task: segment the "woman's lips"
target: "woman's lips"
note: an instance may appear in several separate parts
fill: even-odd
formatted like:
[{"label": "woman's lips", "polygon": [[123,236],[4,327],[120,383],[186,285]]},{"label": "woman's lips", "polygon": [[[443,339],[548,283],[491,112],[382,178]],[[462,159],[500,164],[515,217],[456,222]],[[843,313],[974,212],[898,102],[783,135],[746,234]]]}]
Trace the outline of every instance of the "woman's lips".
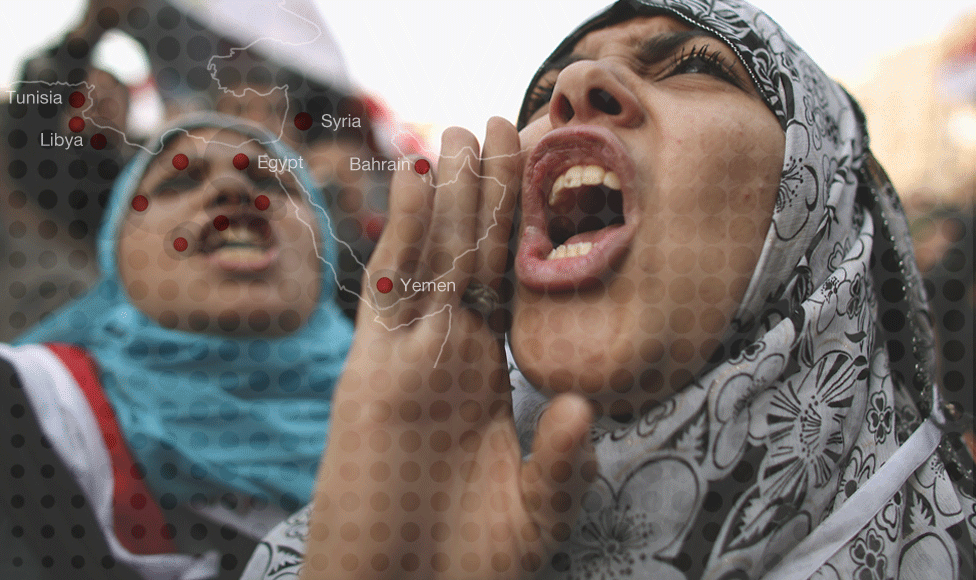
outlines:
[{"label": "woman's lips", "polygon": [[[606,128],[594,126],[558,128],[545,136],[530,154],[523,180],[522,199],[522,217],[524,224],[515,263],[516,276],[521,284],[538,291],[558,292],[587,288],[605,276],[613,265],[627,252],[634,237],[639,216],[633,190],[634,168],[626,149],[617,137]],[[598,165],[620,177],[624,223],[577,234],[565,241],[563,245],[574,244],[592,245],[586,254],[546,259],[554,249],[546,221],[546,206],[553,183],[565,170],[576,165]]]},{"label": "woman's lips", "polygon": [[273,227],[264,217],[243,213],[224,218],[224,223],[208,225],[200,237],[201,250],[208,262],[227,272],[251,274],[266,271],[278,258],[280,253]]},{"label": "woman's lips", "polygon": [[216,265],[226,272],[251,273],[261,272],[269,268],[275,261],[280,253],[276,247],[261,251],[254,249],[245,249],[225,247],[213,252],[208,258],[211,263]]}]

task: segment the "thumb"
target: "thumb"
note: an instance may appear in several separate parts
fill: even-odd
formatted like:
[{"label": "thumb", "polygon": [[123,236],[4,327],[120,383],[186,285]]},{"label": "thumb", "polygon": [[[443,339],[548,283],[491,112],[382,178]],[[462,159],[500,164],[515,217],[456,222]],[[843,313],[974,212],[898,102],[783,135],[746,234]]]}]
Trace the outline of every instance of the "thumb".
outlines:
[{"label": "thumb", "polygon": [[596,461],[589,433],[589,429],[593,416],[588,402],[577,395],[563,395],[556,398],[540,419],[530,458],[522,468],[522,492],[524,504],[541,535],[541,539],[552,548],[569,538],[581,506],[582,497],[596,475]]}]

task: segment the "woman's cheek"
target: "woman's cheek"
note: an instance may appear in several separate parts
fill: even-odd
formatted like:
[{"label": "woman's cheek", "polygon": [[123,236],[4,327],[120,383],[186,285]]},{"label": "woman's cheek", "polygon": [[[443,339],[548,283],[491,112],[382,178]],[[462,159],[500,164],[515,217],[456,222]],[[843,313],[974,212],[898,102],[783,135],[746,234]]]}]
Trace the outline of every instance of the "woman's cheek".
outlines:
[{"label": "woman's cheek", "polygon": [[207,282],[199,279],[189,281],[187,292],[188,296],[193,300],[197,302],[202,302],[208,300],[211,295],[211,287]]},{"label": "woman's cheek", "polygon": [[283,300],[291,302],[298,300],[300,298],[302,291],[302,286],[298,281],[288,278],[290,279],[285,279],[279,282],[278,287],[278,291],[279,295]]},{"label": "woman's cheek", "polygon": [[285,247],[280,249],[279,254],[279,261],[282,272],[286,274],[292,275],[300,271],[303,265],[303,258],[300,251],[293,247]]}]

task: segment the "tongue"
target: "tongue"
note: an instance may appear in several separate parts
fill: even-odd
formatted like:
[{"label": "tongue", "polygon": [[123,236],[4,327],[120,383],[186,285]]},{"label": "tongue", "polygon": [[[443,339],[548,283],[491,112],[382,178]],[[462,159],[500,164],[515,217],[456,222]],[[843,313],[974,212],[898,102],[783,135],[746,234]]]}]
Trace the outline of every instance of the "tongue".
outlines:
[{"label": "tongue", "polygon": [[614,229],[621,227],[619,224],[614,224],[601,229],[589,231],[577,234],[564,241],[561,245],[567,245],[577,243],[587,242],[596,243],[603,237]]}]

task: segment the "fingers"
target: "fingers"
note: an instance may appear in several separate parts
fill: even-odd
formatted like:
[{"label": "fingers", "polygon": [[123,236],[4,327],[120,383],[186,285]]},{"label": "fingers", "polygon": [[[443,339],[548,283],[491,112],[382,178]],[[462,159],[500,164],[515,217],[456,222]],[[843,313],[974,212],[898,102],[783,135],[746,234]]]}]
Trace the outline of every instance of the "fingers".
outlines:
[{"label": "fingers", "polygon": [[388,225],[378,243],[369,264],[369,271],[390,270],[409,277],[415,268],[425,243],[432,210],[432,204],[435,191],[430,178],[425,178],[412,169],[412,163],[410,168],[400,169],[394,172],[391,183]]},{"label": "fingers", "polygon": [[429,309],[447,303],[457,303],[473,277],[489,285],[504,276],[508,253],[508,240],[519,187],[520,173],[519,139],[516,129],[504,119],[493,118],[489,121],[485,149],[480,159],[478,140],[469,132],[457,127],[447,129],[442,136],[441,154],[436,179],[432,172],[423,177],[411,169],[398,170],[392,178],[389,225],[378,244],[368,270],[395,272],[397,276],[431,282],[422,299]]},{"label": "fingers", "polygon": [[531,459],[523,466],[522,479],[522,490],[526,505],[544,537],[555,544],[565,541],[569,536],[580,508],[580,500],[595,476],[596,468],[594,451],[589,438],[589,427],[594,417],[588,403],[578,395],[563,395],[556,398],[541,418],[533,446]]},{"label": "fingers", "polygon": [[478,209],[481,203],[481,198],[478,156],[480,148],[477,140],[469,131],[453,126],[443,132],[436,191],[428,239],[424,249],[424,256],[436,279],[445,283],[441,288],[450,289],[431,295],[439,303],[448,300],[457,301],[470,278],[477,260],[474,248],[478,233]]},{"label": "fingers", "polygon": [[520,143],[517,131],[511,123],[501,117],[492,117],[488,122],[487,131],[481,166],[483,199],[479,210],[478,227],[483,237],[479,242],[477,275],[481,281],[490,284],[504,275],[508,256],[508,238],[510,234],[521,177]]}]

